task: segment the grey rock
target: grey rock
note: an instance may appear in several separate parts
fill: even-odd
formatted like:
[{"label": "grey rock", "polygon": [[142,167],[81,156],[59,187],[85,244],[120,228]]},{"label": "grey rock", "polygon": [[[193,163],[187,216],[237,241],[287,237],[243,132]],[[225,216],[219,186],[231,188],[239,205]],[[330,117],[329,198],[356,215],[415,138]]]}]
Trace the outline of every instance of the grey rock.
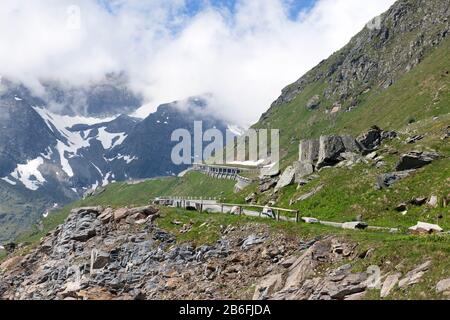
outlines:
[{"label": "grey rock", "polygon": [[79,213],[72,214],[64,225],[58,237],[58,244],[62,244],[66,243],[71,240],[79,241],[84,242],[95,236],[100,225],[100,221],[97,219],[98,211],[92,211],[86,210]]},{"label": "grey rock", "polygon": [[346,152],[345,147],[341,137],[339,136],[321,136],[320,138],[319,157],[317,167],[319,169],[326,166],[332,166],[336,164],[342,160],[341,153]]},{"label": "grey rock", "polygon": [[408,144],[414,144],[419,141],[423,139],[425,137],[422,135],[417,135],[407,138],[405,142]]},{"label": "grey rock", "polygon": [[105,224],[106,223],[110,222],[113,216],[113,212],[114,212],[112,208],[107,208],[100,214],[98,218],[102,221],[101,222]]},{"label": "grey rock", "polygon": [[302,179],[303,178],[314,173],[314,167],[311,163],[305,162],[294,162],[293,167],[294,167],[295,175],[295,183],[299,183]]},{"label": "grey rock", "polygon": [[91,256],[92,257],[91,264],[91,269],[101,269],[105,267],[110,261],[110,257],[109,253],[104,252],[100,251],[101,252],[94,251]]},{"label": "grey rock", "polygon": [[309,163],[313,164],[317,162],[319,156],[319,152],[320,144],[318,139],[312,139],[308,140],[301,140],[299,146],[299,161],[303,163]]},{"label": "grey rock", "polygon": [[340,282],[336,283],[334,282],[330,282],[326,284],[325,289],[320,293],[329,295],[333,299],[342,300],[349,296],[359,293],[364,292],[368,286],[364,283],[367,279],[367,274],[363,273],[359,273],[357,274],[351,274],[346,277]]},{"label": "grey rock", "polygon": [[411,172],[412,171],[404,171],[402,172],[393,172],[379,175],[377,178],[376,187],[378,189],[388,188],[395,184],[396,182],[405,178],[409,176]]},{"label": "grey rock", "polygon": [[361,292],[349,295],[344,298],[344,300],[349,301],[355,301],[364,300],[364,299],[366,295],[366,291],[363,291]]},{"label": "grey rock", "polygon": [[318,186],[309,192],[298,197],[294,200],[291,201],[291,205],[296,203],[299,202],[304,201],[312,197],[322,190],[324,186],[322,185],[320,185]]},{"label": "grey rock", "polygon": [[431,261],[426,261],[426,262],[420,265],[411,271],[406,274],[399,282],[399,287],[401,288],[409,286],[416,284],[420,282],[425,273],[429,269],[431,265]]},{"label": "grey rock", "polygon": [[394,131],[383,131],[381,135],[381,137],[383,141],[386,140],[390,140],[394,139],[398,137],[398,133]]},{"label": "grey rock", "polygon": [[260,180],[259,190],[262,194],[263,193],[273,188],[277,185],[278,179],[274,178],[268,178],[266,179]]},{"label": "grey rock", "polygon": [[411,200],[409,203],[416,206],[421,206],[426,203],[426,201],[429,199],[425,197],[417,197],[412,199]]},{"label": "grey rock", "polygon": [[253,193],[249,195],[245,198],[245,201],[248,203],[250,203],[256,200],[256,195],[257,197],[256,193]]},{"label": "grey rock", "polygon": [[430,164],[433,161],[439,159],[440,155],[434,152],[412,152],[403,155],[399,161],[396,166],[396,171],[404,171],[409,170],[418,169]]},{"label": "grey rock", "polygon": [[307,103],[306,108],[309,110],[314,110],[319,107],[320,103],[320,97],[318,95],[314,95],[316,96],[311,97]]},{"label": "grey rock", "polygon": [[373,160],[378,157],[378,153],[375,151],[371,153],[369,153],[366,157],[367,159],[372,160]]},{"label": "grey rock", "polygon": [[438,282],[436,286],[436,292],[439,293],[445,293],[450,292],[450,278],[446,279],[444,279]]},{"label": "grey rock", "polygon": [[397,284],[401,275],[400,273],[395,273],[397,274],[389,275],[385,280],[381,289],[381,293],[380,294],[381,298],[384,298],[388,296],[395,287]]},{"label": "grey rock", "polygon": [[414,234],[427,234],[438,233],[443,232],[443,230],[439,225],[421,222],[419,222],[414,226],[409,228],[409,231]]},{"label": "grey rock", "polygon": [[345,148],[346,152],[359,153],[360,153],[362,149],[361,145],[357,142],[355,138],[349,135],[342,135],[341,138]]},{"label": "grey rock", "polygon": [[352,152],[343,152],[345,153],[341,153],[341,157],[346,160],[350,162],[355,163],[360,162],[362,159],[360,155],[356,153]]},{"label": "grey rock", "polygon": [[427,203],[428,206],[435,208],[438,206],[438,197],[434,195],[432,195]]},{"label": "grey rock", "polygon": [[276,186],[275,187],[275,191],[278,191],[283,188],[293,184],[295,180],[295,174],[296,172],[294,166],[290,166],[288,167],[287,167],[281,176]]},{"label": "grey rock", "polygon": [[245,250],[252,246],[263,243],[267,240],[267,237],[262,236],[258,236],[253,234],[251,235],[245,239],[244,240],[241,246],[241,248]]},{"label": "grey rock", "polygon": [[260,169],[260,179],[268,178],[272,178],[278,176],[280,173],[279,166],[277,165],[272,165],[268,166],[265,166]]},{"label": "grey rock", "polygon": [[398,205],[395,208],[396,211],[401,212],[407,211],[408,207],[407,209],[407,205],[406,203],[402,203]]},{"label": "grey rock", "polygon": [[289,258],[288,258],[280,262],[280,265],[284,268],[289,268],[294,264],[297,259],[297,257],[291,257]]},{"label": "grey rock", "polygon": [[256,286],[255,291],[253,296],[253,300],[265,300],[265,299],[276,291],[281,289],[283,283],[282,274],[276,274],[274,275],[269,275],[267,276]]},{"label": "grey rock", "polygon": [[366,150],[371,151],[379,147],[382,141],[382,130],[375,126],[368,131],[362,134],[356,139],[361,146]]}]

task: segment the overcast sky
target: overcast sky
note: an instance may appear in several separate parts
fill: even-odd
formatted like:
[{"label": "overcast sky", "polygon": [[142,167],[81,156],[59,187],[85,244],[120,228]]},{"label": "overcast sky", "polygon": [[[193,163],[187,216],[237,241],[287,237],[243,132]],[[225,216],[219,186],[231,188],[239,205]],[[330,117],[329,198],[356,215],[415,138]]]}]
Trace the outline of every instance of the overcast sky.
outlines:
[{"label": "overcast sky", "polygon": [[319,62],[343,46],[372,18],[387,10],[395,0],[155,0],[0,0],[0,74],[23,81],[39,92],[38,79],[58,79],[67,83],[84,84],[100,79],[105,73],[125,71],[129,75],[132,88],[144,95],[147,104],[139,110],[139,116],[145,116],[159,104],[211,92],[215,98],[213,108],[227,119],[241,125],[253,124],[279,95],[282,88],[294,81]]}]

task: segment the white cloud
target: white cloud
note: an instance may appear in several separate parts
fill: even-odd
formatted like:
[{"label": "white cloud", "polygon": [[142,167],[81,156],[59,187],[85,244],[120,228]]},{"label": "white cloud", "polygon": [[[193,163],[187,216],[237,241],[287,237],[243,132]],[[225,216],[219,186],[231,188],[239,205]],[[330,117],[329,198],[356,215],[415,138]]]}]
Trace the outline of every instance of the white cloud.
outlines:
[{"label": "white cloud", "polygon": [[[37,89],[37,78],[59,79],[76,84],[82,84],[102,77],[105,73],[125,70],[129,75],[134,89],[144,94],[148,103],[139,111],[142,116],[153,110],[158,104],[208,92],[214,95],[215,109],[227,118],[244,125],[254,122],[278,95],[283,87],[299,78],[306,71],[341,47],[373,17],[386,10],[395,0],[319,0],[311,10],[303,13],[294,21],[287,18],[286,0],[253,1],[249,0],[238,1],[234,13],[208,6],[192,18],[183,10],[184,0],[167,1],[161,0],[109,0],[112,13],[93,0],[46,0],[36,1],[14,0],[1,0],[0,5],[0,74],[10,77],[16,77]],[[69,6],[78,5],[81,10],[79,30],[71,30]]]}]

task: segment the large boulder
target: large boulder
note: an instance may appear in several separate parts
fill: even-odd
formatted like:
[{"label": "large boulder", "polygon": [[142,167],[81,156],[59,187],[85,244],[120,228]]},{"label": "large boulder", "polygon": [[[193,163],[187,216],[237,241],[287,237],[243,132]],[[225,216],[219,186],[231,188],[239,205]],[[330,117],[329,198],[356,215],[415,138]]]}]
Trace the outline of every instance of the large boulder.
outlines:
[{"label": "large boulder", "polygon": [[372,151],[380,146],[380,145],[382,141],[382,135],[383,131],[379,128],[377,126],[373,126],[370,130],[362,134],[356,139],[358,143],[368,151]]},{"label": "large boulder", "polygon": [[327,166],[332,166],[338,163],[342,160],[341,153],[346,152],[345,147],[341,137],[339,136],[321,136],[320,139],[319,156],[317,166],[317,168],[321,168]]},{"label": "large boulder", "polygon": [[355,138],[349,135],[342,135],[341,138],[345,148],[346,153],[347,152],[355,153],[359,153],[361,152],[363,148],[362,147]]},{"label": "large boulder", "polygon": [[301,140],[299,146],[299,161],[302,162],[306,163],[310,163],[312,164],[317,162],[319,155],[319,147],[320,147],[318,139],[310,139],[308,140]]},{"label": "large boulder", "polygon": [[293,166],[295,171],[295,182],[298,183],[299,183],[302,178],[312,174],[314,173],[314,167],[312,163],[306,162],[294,162]]},{"label": "large boulder", "polygon": [[[72,211],[65,223],[62,225],[61,229],[57,234],[57,238],[55,246],[63,250],[63,245],[64,245],[72,241],[85,242],[94,237],[100,232],[101,227],[101,223],[98,217],[98,212],[89,210],[81,211]],[[60,253],[64,255],[64,252]]]},{"label": "large boulder", "polygon": [[[360,293],[364,293],[367,288],[368,273],[352,273],[345,276],[342,280],[338,281],[333,281],[334,279],[326,281],[319,295],[328,296],[334,300],[345,300],[354,295]],[[360,295],[360,300],[364,295]]]},{"label": "large boulder", "polygon": [[275,188],[275,192],[294,183],[295,179],[295,170],[294,166],[290,166],[288,167],[287,167],[281,176]]},{"label": "large boulder", "polygon": [[396,166],[396,171],[402,171],[422,168],[423,167],[429,164],[433,161],[439,159],[440,155],[434,152],[420,152],[414,151],[407,154],[402,155],[401,159],[399,161]]}]

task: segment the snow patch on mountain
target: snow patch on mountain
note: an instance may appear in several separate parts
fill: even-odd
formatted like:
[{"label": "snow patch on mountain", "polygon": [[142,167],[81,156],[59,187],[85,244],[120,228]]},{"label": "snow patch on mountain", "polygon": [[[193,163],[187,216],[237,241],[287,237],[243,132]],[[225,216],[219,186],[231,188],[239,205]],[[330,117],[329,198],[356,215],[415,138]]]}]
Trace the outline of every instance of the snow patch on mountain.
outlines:
[{"label": "snow patch on mountain", "polygon": [[[13,179],[20,181],[27,189],[35,191],[41,187],[46,181],[39,170],[39,167],[45,162],[41,156],[37,158],[29,161],[25,164],[18,164],[16,168],[10,175]],[[11,184],[15,185],[12,180],[7,177],[4,177],[3,180]]]},{"label": "snow patch on mountain", "polygon": [[11,179],[8,178],[10,177],[4,177],[0,179],[2,179],[2,180],[12,185],[17,185],[17,184],[16,182],[11,180]]},{"label": "snow patch on mountain", "polygon": [[47,148],[46,149],[44,153],[41,153],[41,156],[46,159],[49,160],[50,160],[52,155],[53,155],[53,150],[49,147]]},{"label": "snow patch on mountain", "polygon": [[71,151],[70,147],[66,146],[65,144],[58,140],[57,142],[57,146],[56,147],[58,151],[61,165],[63,171],[66,173],[68,177],[73,177],[74,175],[73,170],[69,163],[68,159],[65,154],[66,152],[70,153]]},{"label": "snow patch on mountain", "polygon": [[123,155],[119,153],[116,157],[108,159],[105,159],[109,162],[111,162],[115,160],[123,160],[128,164],[129,164],[134,161],[140,159],[137,156]]},{"label": "snow patch on mountain", "polygon": [[102,176],[103,178],[103,173],[102,172],[99,168],[99,167],[95,165],[95,164],[91,162],[91,163],[99,173],[101,177]]},{"label": "snow patch on mountain", "polygon": [[99,134],[98,133],[97,140],[99,140],[102,144],[104,149],[107,150],[118,145],[122,144],[125,139],[128,136],[124,133],[111,133],[106,131],[106,127],[103,127],[98,130]]},{"label": "snow patch on mountain", "polygon": [[108,172],[104,178],[102,182],[102,186],[105,186],[112,182],[113,182],[115,181],[110,179],[113,177],[112,172]]}]

